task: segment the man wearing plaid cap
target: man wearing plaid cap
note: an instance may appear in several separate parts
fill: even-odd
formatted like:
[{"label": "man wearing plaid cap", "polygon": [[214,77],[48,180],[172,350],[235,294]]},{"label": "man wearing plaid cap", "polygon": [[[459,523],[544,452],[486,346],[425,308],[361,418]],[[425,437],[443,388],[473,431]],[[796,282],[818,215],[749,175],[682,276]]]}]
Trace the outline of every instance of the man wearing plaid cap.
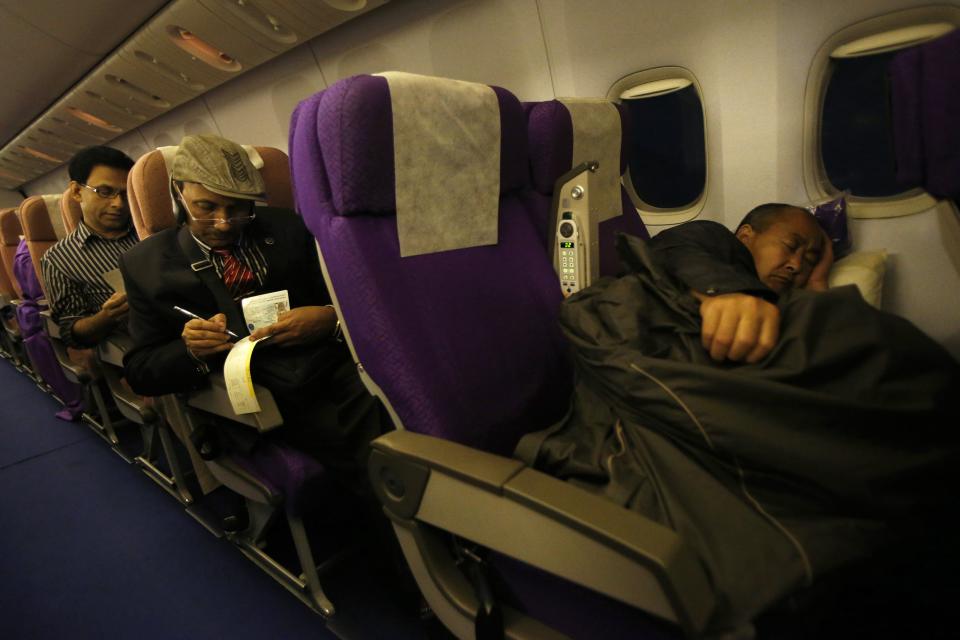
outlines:
[{"label": "man wearing plaid cap", "polygon": [[[369,442],[382,431],[379,403],[363,388],[347,350],[339,339],[339,325],[322,277],[314,241],[298,215],[288,210],[256,205],[266,200],[265,183],[244,147],[219,136],[205,135],[184,137],[171,167],[172,190],[178,205],[178,226],[149,237],[120,261],[130,305],[130,329],[135,345],[125,358],[127,378],[135,392],[154,396],[204,387],[209,370],[219,369],[235,337],[248,335],[240,308],[242,298],[287,289],[291,308],[272,325],[252,332],[251,339],[271,335],[270,342],[256,349],[253,379],[258,380],[258,363],[274,363],[273,372],[303,365],[304,354],[314,354],[301,389],[277,382],[264,369],[258,381],[272,390],[285,421],[277,436],[334,468],[361,473]],[[216,447],[252,450],[258,437],[253,430],[234,425],[217,427]],[[199,317],[187,320],[175,307],[186,309]]]}]

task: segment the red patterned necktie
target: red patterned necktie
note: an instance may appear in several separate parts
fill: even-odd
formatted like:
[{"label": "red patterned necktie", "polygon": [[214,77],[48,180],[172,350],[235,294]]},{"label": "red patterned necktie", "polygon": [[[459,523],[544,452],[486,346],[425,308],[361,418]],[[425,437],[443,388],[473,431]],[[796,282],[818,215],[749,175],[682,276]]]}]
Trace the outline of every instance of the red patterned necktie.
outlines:
[{"label": "red patterned necktie", "polygon": [[224,284],[234,299],[238,300],[253,293],[257,285],[257,281],[254,273],[251,268],[236,257],[231,249],[220,248],[211,251],[222,258],[222,269],[221,278]]}]

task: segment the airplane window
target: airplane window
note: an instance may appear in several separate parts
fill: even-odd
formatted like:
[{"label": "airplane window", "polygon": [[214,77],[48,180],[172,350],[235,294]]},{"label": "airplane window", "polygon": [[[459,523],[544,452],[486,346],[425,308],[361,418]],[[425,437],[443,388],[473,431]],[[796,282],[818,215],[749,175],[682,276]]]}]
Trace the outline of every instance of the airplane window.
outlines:
[{"label": "airplane window", "polygon": [[628,154],[630,185],[640,207],[660,209],[677,209],[689,206],[701,196],[705,188],[706,172],[704,122],[703,108],[697,90],[689,80],[670,79],[647,83],[629,89],[621,94],[622,103],[629,111],[631,126]]},{"label": "airplane window", "polygon": [[919,184],[901,184],[897,182],[890,103],[888,64],[897,51],[835,60],[834,67],[827,89],[822,112],[821,147],[824,166],[830,183],[839,190],[849,189],[852,195],[867,197],[886,197],[896,195],[920,186]]},{"label": "airplane window", "polygon": [[868,19],[845,27],[828,38],[814,56],[808,74],[804,101],[803,180],[810,200],[820,200],[844,190],[849,191],[848,215],[855,218],[882,218],[910,215],[927,211],[937,204],[937,199],[925,191],[923,185],[904,181],[905,172],[900,170],[901,182],[897,177],[890,61],[900,53],[950,33],[960,24],[960,9],[954,7],[930,6],[902,10]]}]

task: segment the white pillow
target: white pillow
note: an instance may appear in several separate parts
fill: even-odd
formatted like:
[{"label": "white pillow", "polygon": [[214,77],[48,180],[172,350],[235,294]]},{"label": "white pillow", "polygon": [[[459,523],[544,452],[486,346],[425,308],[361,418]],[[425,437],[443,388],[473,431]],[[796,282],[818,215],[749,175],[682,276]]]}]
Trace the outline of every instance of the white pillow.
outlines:
[{"label": "white pillow", "polygon": [[876,308],[880,309],[887,256],[886,250],[854,252],[834,263],[830,272],[828,280],[830,288],[851,284],[856,285],[864,299]]}]

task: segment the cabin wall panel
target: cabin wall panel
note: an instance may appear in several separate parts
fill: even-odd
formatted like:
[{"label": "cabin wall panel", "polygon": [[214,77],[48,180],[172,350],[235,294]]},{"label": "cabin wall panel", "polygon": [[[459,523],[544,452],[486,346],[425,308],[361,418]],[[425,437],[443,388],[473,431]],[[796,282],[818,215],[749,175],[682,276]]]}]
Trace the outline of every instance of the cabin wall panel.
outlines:
[{"label": "cabin wall panel", "polygon": [[108,143],[109,146],[119,149],[125,153],[135,161],[141,156],[154,148],[148,144],[147,140],[139,129],[135,129]]},{"label": "cabin wall panel", "polygon": [[5,189],[0,189],[0,208],[17,207],[22,202],[23,198],[18,192]]},{"label": "cabin wall panel", "polygon": [[723,29],[712,29],[705,40],[709,54],[719,65],[714,71],[711,94],[706,109],[718,111],[712,117],[720,123],[719,149],[715,148],[710,156],[710,169],[719,173],[722,184],[722,199],[716,212],[705,212],[732,228],[756,205],[779,199],[777,175],[777,150],[774,143],[780,124],[776,90],[778,81],[775,69],[777,34],[771,27],[776,21],[776,6],[772,3],[733,2],[725,4]]},{"label": "cabin wall panel", "polygon": [[300,101],[325,87],[324,78],[308,44],[304,45],[267,63],[227,84],[222,85],[203,98],[222,135],[243,144],[270,146],[287,151],[290,115]]},{"label": "cabin wall panel", "polygon": [[446,0],[426,0],[422,2],[392,3],[313,42],[312,46],[328,84],[357,73],[374,73],[390,70],[404,71],[503,86],[523,100],[537,101],[554,98],[546,54],[535,0],[472,0],[457,2]]},{"label": "cabin wall panel", "polygon": [[69,182],[69,177],[66,164],[28,184],[25,190],[28,196],[61,193],[65,190]]},{"label": "cabin wall panel", "polygon": [[[193,100],[173,111],[163,115],[139,128],[150,149],[162,146],[177,145],[182,138],[187,135],[210,134],[223,135],[202,97]],[[256,118],[252,115],[251,120]]]},{"label": "cabin wall panel", "polygon": [[919,214],[896,218],[851,220],[851,231],[856,249],[886,249],[889,255],[882,302],[883,308],[907,317],[940,343],[947,347],[956,358],[960,359],[960,295],[960,273],[948,255],[959,248],[946,245],[949,238],[942,230],[943,220],[949,220],[955,226],[960,225],[949,203],[943,202],[938,207]]}]

